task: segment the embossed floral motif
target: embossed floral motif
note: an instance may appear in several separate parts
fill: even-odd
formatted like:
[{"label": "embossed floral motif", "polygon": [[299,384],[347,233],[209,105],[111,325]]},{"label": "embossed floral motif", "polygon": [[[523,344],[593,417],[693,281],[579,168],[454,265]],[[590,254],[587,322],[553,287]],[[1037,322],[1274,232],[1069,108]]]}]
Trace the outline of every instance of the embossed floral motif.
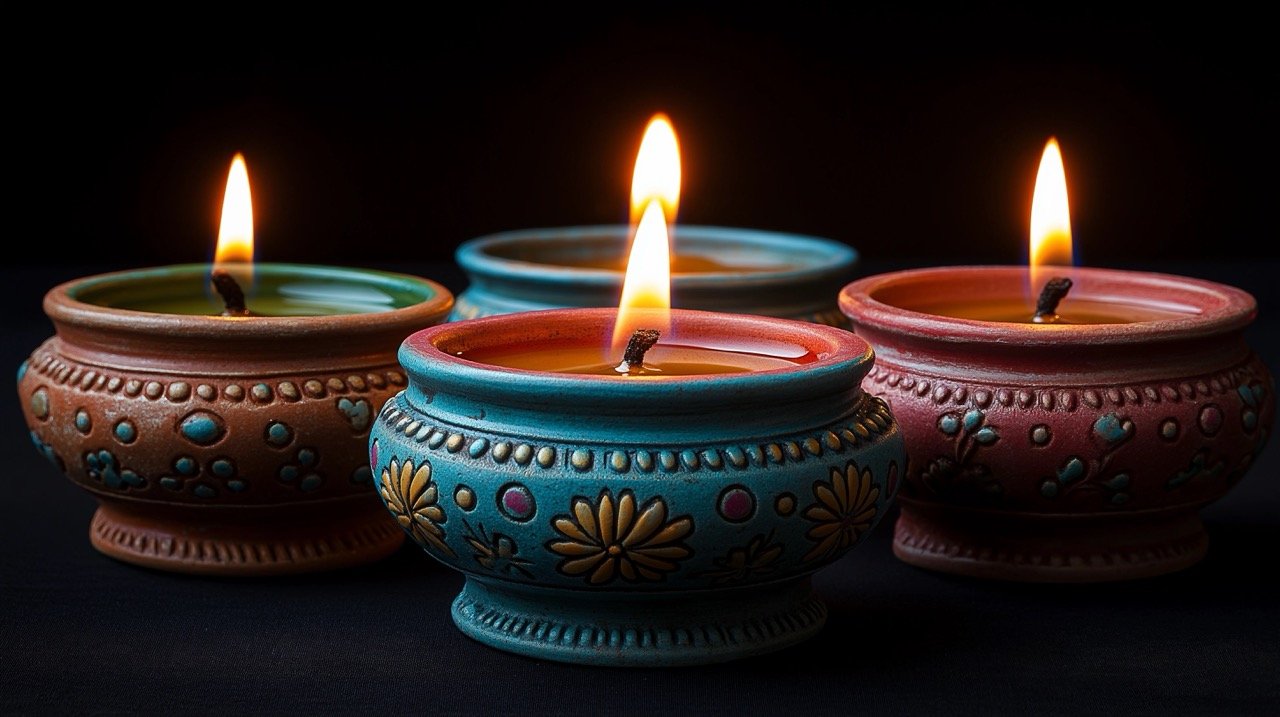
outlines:
[{"label": "embossed floral motif", "polygon": [[1238,385],[1237,392],[1242,399],[1241,420],[1246,432],[1251,432],[1257,428],[1259,421],[1259,414],[1266,395],[1266,390],[1263,384],[1257,380],[1249,383]]},{"label": "embossed floral motif", "polygon": [[715,568],[704,572],[703,575],[711,578],[714,584],[721,584],[744,581],[754,577],[767,575],[775,570],[777,560],[783,551],[783,545],[773,542],[775,534],[771,531],[766,535],[755,535],[747,545],[730,549],[726,555],[713,561]]},{"label": "embossed floral motif", "polygon": [[571,505],[572,515],[559,515],[552,519],[552,527],[566,539],[548,541],[546,548],[563,558],[556,568],[567,576],[585,576],[590,585],[605,585],[620,576],[630,582],[659,581],[678,568],[678,562],[692,555],[692,550],[681,541],[693,532],[694,524],[690,515],[667,521],[668,508],[664,499],[656,496],[640,507],[632,490],[623,490],[616,499],[608,489],[603,489],[595,501],[581,496],[574,498]]},{"label": "embossed floral motif", "polygon": [[463,524],[467,532],[464,539],[473,552],[473,559],[481,566],[493,572],[532,579],[534,575],[525,567],[533,563],[529,560],[518,557],[518,546],[512,538],[502,533],[488,533],[481,523],[474,528],[463,518]]},{"label": "embossed floral motif", "polygon": [[855,544],[862,535],[870,529],[876,515],[880,488],[875,483],[870,468],[860,471],[856,463],[850,460],[843,470],[832,469],[829,480],[816,482],[812,488],[816,502],[804,509],[803,516],[816,524],[805,535],[816,543],[801,560],[806,562],[836,557]]},{"label": "embossed floral motif", "polygon": [[964,412],[948,411],[938,418],[938,429],[955,445],[953,456],[936,456],[922,471],[921,480],[929,489],[951,501],[962,503],[990,503],[999,501],[1003,496],[1004,488],[993,476],[988,466],[974,462],[974,455],[980,448],[993,446],[1001,439],[997,427],[987,424],[985,412],[975,407]]},{"label": "embossed floral motif", "polygon": [[1041,481],[1040,492],[1043,497],[1051,500],[1073,493],[1094,502],[1100,497],[1113,506],[1122,506],[1129,501],[1132,481],[1129,469],[1110,472],[1109,467],[1116,451],[1135,435],[1136,429],[1133,421],[1114,412],[1110,412],[1096,419],[1092,426],[1091,437],[1099,449],[1098,457],[1088,461],[1078,456],[1068,456],[1052,478],[1046,478]]},{"label": "embossed floral motif", "polygon": [[115,455],[106,449],[87,452],[84,457],[84,461],[87,473],[91,479],[102,483],[105,487],[118,490],[127,490],[131,488],[141,488],[146,484],[146,480],[134,471],[120,465]]},{"label": "embossed floral motif", "polygon": [[1182,470],[1175,473],[1165,484],[1166,490],[1172,490],[1186,484],[1194,479],[1202,477],[1213,480],[1223,473],[1225,466],[1225,461],[1220,459],[1210,464],[1210,453],[1208,448],[1201,448],[1193,457],[1189,465]]},{"label": "embossed floral motif", "polygon": [[388,508],[399,524],[414,540],[424,547],[428,546],[454,557],[454,551],[444,542],[445,532],[441,526],[448,518],[440,506],[438,485],[431,478],[431,464],[424,459],[419,467],[411,460],[400,462],[393,457],[387,466],[383,468],[380,479],[380,493]]}]

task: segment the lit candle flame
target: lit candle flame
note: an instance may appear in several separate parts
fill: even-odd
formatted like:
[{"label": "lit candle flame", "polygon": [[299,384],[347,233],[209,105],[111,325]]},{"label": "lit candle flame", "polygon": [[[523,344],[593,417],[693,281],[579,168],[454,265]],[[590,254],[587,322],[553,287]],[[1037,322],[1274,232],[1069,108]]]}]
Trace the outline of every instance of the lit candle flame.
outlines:
[{"label": "lit candle flame", "polygon": [[636,225],[651,201],[656,200],[661,203],[667,224],[674,224],[679,201],[681,182],[681,167],[678,142],[672,125],[665,114],[659,113],[653,116],[648,124],[638,152],[633,174],[631,196],[631,225]]},{"label": "lit candle flame", "polygon": [[611,345],[612,353],[620,356],[631,334],[638,329],[654,329],[666,334],[670,327],[670,255],[666,221],[660,200],[654,199],[645,207],[633,239]]},{"label": "lit candle flame", "polygon": [[1065,174],[1061,152],[1056,138],[1050,138],[1046,144],[1038,170],[1032,202],[1030,224],[1030,278],[1032,295],[1036,295],[1045,281],[1052,275],[1051,271],[1042,267],[1073,265],[1069,204]]},{"label": "lit candle flame", "polygon": [[253,227],[252,204],[247,169],[243,155],[238,153],[234,156],[229,172],[224,197],[214,263],[214,268],[226,270],[246,289],[253,283]]}]

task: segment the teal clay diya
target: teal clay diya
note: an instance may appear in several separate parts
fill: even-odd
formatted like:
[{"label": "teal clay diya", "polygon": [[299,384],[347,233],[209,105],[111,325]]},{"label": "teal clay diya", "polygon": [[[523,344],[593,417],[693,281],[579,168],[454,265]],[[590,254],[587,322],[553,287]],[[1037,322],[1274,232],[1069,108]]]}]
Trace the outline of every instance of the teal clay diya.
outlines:
[{"label": "teal clay diya", "polygon": [[[819,237],[739,228],[687,225],[672,228],[671,300],[674,307],[781,317],[847,327],[847,321],[834,301],[840,289],[853,278],[859,254],[846,244]],[[468,276],[469,286],[459,294],[452,316],[453,320],[550,308],[616,306],[623,282],[631,226],[604,225],[522,230],[494,234],[464,242],[456,252],[456,260]]]},{"label": "teal clay diya", "polygon": [[465,585],[451,607],[455,624],[470,637],[503,650],[551,660],[604,665],[676,665],[731,660],[794,645],[820,631],[828,615],[809,578],[858,544],[885,513],[905,464],[902,438],[885,402],[863,391],[860,384],[874,362],[870,346],[845,329],[766,317],[674,310],[662,331],[635,330],[621,355],[610,346],[616,309],[566,309],[482,318],[430,327],[408,337],[399,353],[410,384],[381,408],[370,436],[369,457],[381,499],[408,535],[434,558],[466,575]]},{"label": "teal clay diya", "polygon": [[18,393],[33,444],[57,470],[100,501],[89,530],[92,543],[100,552],[128,562],[169,571],[237,575],[309,571],[354,565],[388,556],[404,539],[380,509],[366,462],[367,436],[379,406],[407,383],[395,354],[404,335],[444,320],[452,304],[450,292],[434,282],[409,276],[351,269],[266,264],[256,267],[256,288],[246,302],[253,316],[223,316],[224,304],[206,296],[210,265],[188,265],[105,274],[72,281],[50,290],[43,304],[57,331],[18,368]]},{"label": "teal clay diya", "polygon": [[458,296],[452,320],[554,308],[617,307],[628,266],[629,246],[642,211],[653,201],[661,206],[670,230],[670,307],[780,317],[838,326],[848,326],[834,300],[840,288],[852,279],[859,254],[845,244],[820,237],[746,229],[675,224],[681,184],[679,148],[674,129],[666,116],[658,113],[650,120],[637,154],[631,190],[631,225],[600,225],[520,230],[488,235],[465,242],[456,250],[456,260],[469,277],[469,287]]}]

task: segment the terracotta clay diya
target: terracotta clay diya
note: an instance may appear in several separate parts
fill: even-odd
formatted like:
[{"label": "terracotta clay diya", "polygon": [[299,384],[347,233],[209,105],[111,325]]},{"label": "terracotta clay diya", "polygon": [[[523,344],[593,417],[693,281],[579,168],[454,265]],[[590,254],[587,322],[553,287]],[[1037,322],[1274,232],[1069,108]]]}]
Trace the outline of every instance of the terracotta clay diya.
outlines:
[{"label": "terracotta clay diya", "polygon": [[404,336],[445,319],[453,301],[446,288],[422,278],[372,271],[264,263],[255,268],[257,287],[248,306],[261,316],[218,316],[222,304],[206,295],[209,265],[176,266],[99,275],[64,283],[46,294],[44,308],[57,330],[19,369],[18,392],[34,446],[61,472],[101,502],[90,525],[90,540],[100,552],[127,562],[170,571],[235,575],[285,573],[345,567],[385,557],[402,544],[403,534],[379,506],[366,460],[368,430],[382,404],[407,383],[395,355]]},{"label": "terracotta clay diya", "polygon": [[1028,581],[1104,581],[1158,575],[1190,566],[1205,555],[1208,540],[1197,510],[1223,495],[1242,478],[1266,442],[1274,417],[1274,383],[1261,360],[1247,346],[1242,333],[1255,317],[1255,300],[1244,291],[1212,282],[1164,274],[1063,267],[1041,270],[1070,279],[1070,293],[1058,309],[1063,322],[1038,325],[1027,320],[1027,268],[990,266],[920,269],[868,277],[849,284],[838,298],[856,333],[877,348],[877,364],[868,375],[867,390],[889,402],[901,425],[909,455],[894,542],[895,555],[913,565],[962,575]]},{"label": "terracotta clay diya", "polygon": [[371,433],[370,460],[382,500],[408,534],[437,560],[465,574],[465,585],[451,607],[454,622],[466,635],[498,649],[558,661],[611,665],[672,665],[723,661],[776,650],[809,638],[823,626],[827,611],[812,589],[810,576],[857,545],[887,509],[904,459],[901,435],[885,402],[862,391],[860,382],[873,363],[871,347],[847,330],[766,317],[672,310],[670,331],[641,359],[629,358],[640,331],[632,336],[622,367],[644,364],[640,374],[622,373],[605,349],[617,309],[567,309],[481,318],[428,328],[409,337],[399,353],[411,383],[384,406]]},{"label": "terracotta clay diya", "polygon": [[[673,228],[671,280],[672,305],[681,308],[773,316],[847,327],[847,323],[834,301],[839,290],[854,277],[858,252],[844,244],[820,237],[737,228],[685,225]],[[457,249],[456,260],[470,278],[468,288],[459,294],[452,320],[517,312],[555,308],[616,306],[624,276],[631,226],[602,225],[509,231],[467,241]]]}]

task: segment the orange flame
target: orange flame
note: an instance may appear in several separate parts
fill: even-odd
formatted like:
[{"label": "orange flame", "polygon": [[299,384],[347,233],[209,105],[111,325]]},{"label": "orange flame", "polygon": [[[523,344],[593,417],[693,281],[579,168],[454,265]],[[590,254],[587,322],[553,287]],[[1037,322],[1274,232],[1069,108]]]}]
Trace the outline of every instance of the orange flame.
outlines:
[{"label": "orange flame", "polygon": [[237,153],[232,160],[225,191],[214,263],[214,268],[227,270],[246,290],[253,279],[253,217],[251,196],[246,164],[242,154]]},{"label": "orange flame", "polygon": [[633,239],[625,276],[622,295],[611,344],[612,352],[620,356],[633,332],[639,329],[653,329],[665,333],[670,329],[670,251],[666,223],[660,199],[652,199],[645,208]]},{"label": "orange flame", "polygon": [[638,152],[633,174],[631,196],[631,225],[636,225],[652,199],[661,203],[667,224],[674,224],[679,201],[681,182],[681,166],[678,142],[672,124],[665,114],[659,113],[653,116],[647,126]]},{"label": "orange flame", "polygon": [[1030,250],[1029,261],[1033,296],[1037,293],[1050,273],[1041,267],[1072,265],[1072,242],[1067,187],[1062,156],[1056,138],[1051,137],[1046,144],[1039,167],[1032,201],[1030,225]]}]

